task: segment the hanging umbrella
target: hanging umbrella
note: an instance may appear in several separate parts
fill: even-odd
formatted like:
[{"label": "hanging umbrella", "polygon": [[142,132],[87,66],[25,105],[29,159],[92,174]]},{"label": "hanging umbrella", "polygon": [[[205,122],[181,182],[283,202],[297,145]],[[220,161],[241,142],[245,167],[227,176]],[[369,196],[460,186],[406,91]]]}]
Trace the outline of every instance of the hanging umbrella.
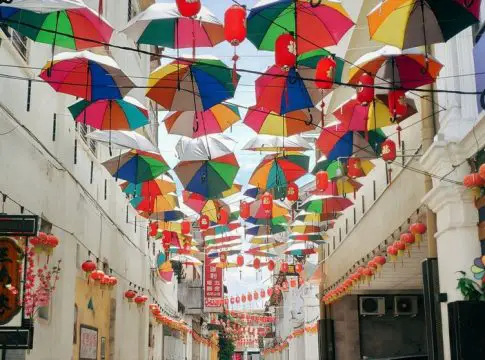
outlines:
[{"label": "hanging umbrella", "polygon": [[321,213],[325,213],[340,212],[352,206],[352,202],[348,199],[340,196],[324,195],[313,195],[302,203],[302,209],[303,209],[309,212]]},{"label": "hanging umbrella", "polygon": [[282,115],[298,110],[305,109],[311,109],[321,101],[323,97],[331,91],[330,89],[322,93],[321,89],[317,88],[313,80],[307,80],[316,78],[312,69],[302,70],[297,72],[295,68],[291,68],[288,72],[275,65],[273,65],[262,75],[256,79],[256,98],[257,106],[264,108]]},{"label": "hanging umbrella", "polygon": [[[312,172],[315,176],[319,171],[326,171],[328,174],[330,180],[339,179],[346,176],[348,172],[348,158],[336,160],[328,161],[324,155],[316,164]],[[361,160],[357,163],[350,164],[354,166],[358,167],[361,172],[361,177],[367,176],[374,168],[376,166],[369,160],[359,159]],[[362,186],[358,182],[352,179],[348,179],[353,181],[356,189],[360,188]]]},{"label": "hanging umbrella", "polygon": [[173,179],[168,174],[164,174],[159,178],[143,182],[139,184],[135,184],[127,182],[122,183],[120,186],[123,192],[130,195],[134,196],[153,197],[164,194],[167,194],[172,192],[176,192],[176,185]]},{"label": "hanging umbrella", "polygon": [[81,100],[68,107],[69,111],[77,122],[85,124],[97,129],[104,130],[133,130],[148,124],[148,110],[142,104],[132,97],[127,96],[123,99],[109,100],[98,100],[92,103],[85,100]]},{"label": "hanging umbrella", "polygon": [[176,149],[177,155],[180,161],[191,161],[206,160],[211,158],[215,158],[230,154],[234,151],[236,143],[234,140],[227,136],[220,134],[214,134],[194,139],[182,137],[178,143],[177,142]]},{"label": "hanging umbrella", "polygon": [[178,207],[178,196],[174,193],[170,193],[151,197],[141,197],[143,196],[136,197],[130,201],[130,204],[137,210],[144,213],[154,213],[167,211],[171,211]]},{"label": "hanging umbrella", "polygon": [[323,244],[327,242],[328,236],[320,233],[314,233],[310,234],[290,234],[289,238],[291,241],[298,242],[312,242],[318,244],[318,245]]},{"label": "hanging umbrella", "polygon": [[237,106],[231,105],[218,104],[205,111],[178,111],[169,113],[163,120],[169,134],[187,136],[185,137],[195,138],[210,134],[221,133],[240,120],[239,110]]},{"label": "hanging umbrella", "polygon": [[173,278],[174,273],[171,262],[170,261],[166,261],[158,265],[158,273],[161,279],[166,282],[171,282]]},{"label": "hanging umbrella", "polygon": [[179,209],[173,209],[175,210],[161,212],[153,213],[152,214],[146,213],[140,213],[139,215],[148,219],[156,221],[169,222],[177,221],[181,220],[185,218],[185,214]]},{"label": "hanging umbrella", "polygon": [[248,183],[263,189],[272,189],[276,187],[285,187],[290,183],[295,181],[306,174],[308,171],[309,161],[309,157],[298,152],[282,153],[268,155],[264,158],[254,171]]},{"label": "hanging umbrella", "polygon": [[103,162],[103,165],[110,173],[114,177],[128,181],[132,183],[138,184],[148,180],[154,179],[158,176],[166,172],[170,169],[169,167],[160,154],[153,153],[137,150],[132,150]]},{"label": "hanging umbrella", "polygon": [[224,236],[215,238],[205,239],[204,242],[205,246],[207,246],[219,244],[225,244],[234,242],[236,240],[240,240],[240,236],[236,235],[233,235],[229,236]]},{"label": "hanging umbrella", "polygon": [[110,130],[98,130],[88,134],[87,137],[92,140],[103,143],[112,147],[123,149],[133,149],[142,151],[155,153],[159,153],[158,147],[153,144],[150,140],[134,131]]},{"label": "hanging umbrella", "polygon": [[44,43],[55,46],[76,50],[82,50],[95,47],[100,47],[110,42],[113,31],[112,26],[99,14],[88,7],[82,1],[24,1],[20,0],[9,4],[2,4],[0,7],[11,6],[10,10],[1,12],[0,20],[13,29],[36,42]]},{"label": "hanging umbrella", "polygon": [[220,212],[222,208],[229,213],[229,207],[224,201],[215,199],[211,200],[198,193],[194,193],[189,191],[183,191],[183,202],[194,211],[199,214],[208,216],[211,221],[218,222]]},{"label": "hanging umbrella", "polygon": [[268,110],[263,107],[258,106],[254,106],[249,108],[244,120],[244,124],[253,129],[256,133],[261,134],[280,136],[290,136],[313,130],[320,124],[322,116],[320,111],[315,108],[302,110],[293,111],[285,115],[280,115],[273,111]]},{"label": "hanging umbrella", "polygon": [[[388,95],[377,95],[374,101],[368,105],[361,105],[355,96],[342,104],[332,113],[341,123],[338,127],[348,131],[364,131],[373,130],[389,126],[396,125],[396,122],[393,122],[388,105]],[[403,121],[417,113],[415,102],[411,98],[406,98],[407,106],[407,113],[399,119],[399,123]]]},{"label": "hanging umbrella", "polygon": [[279,225],[283,225],[288,223],[288,217],[286,216],[279,216],[268,219],[260,219],[252,217],[245,219],[245,222],[255,225],[266,225],[268,224],[272,226]]},{"label": "hanging umbrella", "polygon": [[336,66],[334,76],[334,81],[338,83],[342,82],[342,77],[345,64],[345,60],[339,57],[335,57],[332,53],[325,49],[316,49],[302,54],[298,56],[297,61],[299,69],[304,68],[316,69],[319,61],[327,57],[332,57],[336,63]]},{"label": "hanging umbrella", "polygon": [[155,3],[142,12],[136,15],[126,26],[122,31],[124,33],[134,41],[139,44],[145,44],[176,49],[199,47],[213,47],[224,40],[224,29],[221,23],[206,7],[202,6],[199,13],[194,17],[185,17],[180,14],[175,3]]},{"label": "hanging umbrella", "polygon": [[259,226],[254,226],[250,228],[246,229],[246,235],[253,236],[261,236],[281,233],[286,231],[286,227],[279,225],[257,225]]},{"label": "hanging umbrella", "polygon": [[262,205],[262,200],[254,200],[250,205],[250,213],[251,217],[258,219],[269,219],[282,216],[287,216],[290,210],[283,202],[277,201],[273,201],[273,205],[271,213],[268,214],[264,209]]},{"label": "hanging umbrella", "polygon": [[297,135],[292,136],[288,137],[272,136],[268,135],[258,135],[250,140],[243,146],[242,150],[272,152],[295,151],[302,151],[311,150],[312,146],[304,139]]},{"label": "hanging umbrella", "polygon": [[196,258],[188,255],[176,255],[170,258],[171,261],[177,261],[181,263],[182,263],[182,265],[201,266],[202,264],[202,262]]},{"label": "hanging umbrella", "polygon": [[234,154],[223,155],[223,156],[201,160],[181,161],[174,169],[181,182],[186,190],[192,192],[200,194],[207,198],[213,198],[223,191],[231,188],[235,178],[239,169],[239,165]]},{"label": "hanging umbrella", "polygon": [[317,253],[318,249],[314,248],[307,248],[300,246],[298,245],[300,244],[297,244],[293,245],[283,253],[287,254],[285,255],[298,256],[306,256],[310,255],[315,254]]},{"label": "hanging umbrella", "polygon": [[214,236],[225,235],[223,234],[229,233],[241,227],[240,223],[238,222],[230,222],[232,223],[221,225],[217,225],[212,227],[207,230],[203,231],[201,231],[201,233],[204,238]]},{"label": "hanging umbrella", "polygon": [[228,68],[222,61],[214,57],[198,57],[195,59],[188,59],[184,58],[174,61],[167,65],[162,65],[151,73],[148,80],[146,96],[159,104],[164,108],[168,110],[181,111],[191,110],[204,111],[234,96],[235,90],[235,86],[232,80],[233,76],[232,69]]},{"label": "hanging umbrella", "polygon": [[248,38],[259,50],[274,50],[275,40],[283,33],[295,32],[297,41],[296,46],[299,54],[316,49],[336,45],[340,40],[354,24],[348,14],[339,1],[329,0],[316,1],[300,0],[261,0],[251,10],[248,17]]},{"label": "hanging umbrella", "polygon": [[[212,252],[207,255],[207,256],[212,259],[216,259],[212,261],[210,262],[212,263],[220,263],[220,259],[221,252]],[[223,252],[228,256],[236,255],[240,253],[240,250],[229,250]]]},{"label": "hanging umbrella", "polygon": [[470,1],[462,0],[444,1],[422,0],[394,0],[380,2],[367,16],[371,39],[377,41],[405,49],[445,42],[469,26],[479,22],[481,1]]},{"label": "hanging umbrella", "polygon": [[253,247],[249,249],[247,253],[250,254],[255,251],[264,251],[274,249],[283,246],[287,245],[286,244],[285,242],[278,242],[276,241],[272,243],[265,243],[259,246]]},{"label": "hanging umbrella", "polygon": [[321,214],[310,212],[305,211],[301,211],[295,218],[295,220],[300,221],[307,223],[307,222],[314,223],[318,224],[323,222],[337,219],[343,214],[339,213],[329,213]]},{"label": "hanging umbrella", "polygon": [[434,83],[440,72],[443,66],[434,58],[415,49],[402,51],[396,47],[386,46],[379,50],[366,54],[356,61],[349,69],[349,83],[358,85],[362,74],[367,73],[372,75],[381,80],[382,84],[375,84],[380,85],[389,86],[390,89],[394,88],[413,89],[426,85]]},{"label": "hanging umbrella", "polygon": [[87,51],[80,52],[68,52],[55,55],[52,61],[47,62],[39,76],[52,87],[55,91],[84,99],[88,101],[94,101],[104,99],[122,99],[134,87],[134,83],[125,75],[116,63],[111,57],[100,55]]},{"label": "hanging umbrella", "polygon": [[299,223],[297,224],[292,224],[289,228],[288,230],[292,233],[304,234],[315,233],[319,233],[322,231],[321,230],[320,226],[318,226],[311,224],[308,225],[303,223]]}]

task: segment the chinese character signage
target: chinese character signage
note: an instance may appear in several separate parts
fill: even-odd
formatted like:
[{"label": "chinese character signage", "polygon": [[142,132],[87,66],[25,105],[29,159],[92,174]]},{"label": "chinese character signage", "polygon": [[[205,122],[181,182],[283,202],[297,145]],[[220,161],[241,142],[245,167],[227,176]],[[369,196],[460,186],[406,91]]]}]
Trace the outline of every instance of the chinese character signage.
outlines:
[{"label": "chinese character signage", "polygon": [[98,351],[98,329],[84,325],[80,325],[80,341],[79,360],[96,360],[98,359],[97,355]]},{"label": "chinese character signage", "polygon": [[222,268],[215,266],[217,265],[209,262],[213,259],[210,259],[206,255],[204,266],[204,312],[222,312],[222,307],[221,303],[223,299],[223,283]]},{"label": "chinese character signage", "polygon": [[8,324],[12,319],[20,310],[19,301],[20,291],[13,291],[10,289],[15,289],[19,290],[21,287],[21,278],[22,255],[21,257],[22,251],[15,240],[7,237],[0,237],[0,325]]}]

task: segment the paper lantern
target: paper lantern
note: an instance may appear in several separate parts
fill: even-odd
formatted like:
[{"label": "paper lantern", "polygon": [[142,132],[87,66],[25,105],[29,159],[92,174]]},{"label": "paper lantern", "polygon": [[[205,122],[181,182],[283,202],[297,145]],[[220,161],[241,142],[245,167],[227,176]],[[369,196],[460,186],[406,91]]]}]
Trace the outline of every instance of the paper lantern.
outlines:
[{"label": "paper lantern", "polygon": [[288,291],[289,287],[288,283],[286,280],[282,282],[281,287],[282,291],[286,291],[284,292]]},{"label": "paper lantern", "polygon": [[385,265],[387,261],[385,257],[383,256],[376,256],[374,259],[375,263],[378,265],[378,269],[384,265]]},{"label": "paper lantern", "polygon": [[280,271],[284,273],[287,273],[289,269],[289,264],[286,262],[282,262],[281,264]]},{"label": "paper lantern", "polygon": [[303,265],[301,263],[297,263],[295,266],[295,272],[299,274],[303,272]]},{"label": "paper lantern", "polygon": [[275,64],[281,68],[285,71],[289,71],[290,68],[295,66],[297,57],[296,54],[296,43],[293,35],[287,33],[279,36],[275,43]]},{"label": "paper lantern", "polygon": [[253,266],[257,271],[260,268],[261,264],[261,262],[259,258],[255,258],[253,262]]},{"label": "paper lantern", "polygon": [[381,145],[381,156],[384,161],[389,162],[393,162],[396,158],[397,157],[396,146],[395,142],[390,139],[386,139]]},{"label": "paper lantern", "polygon": [[290,287],[292,288],[296,288],[298,283],[296,279],[291,279],[290,282]]},{"label": "paper lantern", "polygon": [[109,286],[112,288],[117,285],[118,281],[116,277],[112,276],[110,276],[109,279]]},{"label": "paper lantern", "polygon": [[390,257],[392,262],[395,262],[397,258],[398,253],[398,249],[393,245],[389,245],[387,249],[387,253]]},{"label": "paper lantern", "polygon": [[208,216],[206,215],[202,215],[199,219],[199,224],[200,230],[202,230],[203,231],[208,229],[210,225],[210,220]]},{"label": "paper lantern", "polygon": [[259,298],[259,295],[257,291],[254,291],[253,296],[253,297],[256,302]]},{"label": "paper lantern", "polygon": [[268,288],[267,290],[267,294],[270,298],[271,297],[273,293],[273,289],[272,288]]},{"label": "paper lantern", "polygon": [[355,178],[364,176],[365,174],[362,167],[360,158],[353,158],[353,157],[348,159],[347,166],[347,175],[350,177]]},{"label": "paper lantern", "polygon": [[262,203],[263,210],[264,210],[266,214],[270,214],[272,213],[273,203],[273,196],[269,193],[267,192],[263,194],[261,199]]},{"label": "paper lantern", "polygon": [[158,229],[158,222],[151,222],[149,225],[149,236],[154,237],[157,235]]},{"label": "paper lantern", "polygon": [[268,269],[269,271],[273,271],[275,267],[275,262],[273,260],[269,260],[268,263]]},{"label": "paper lantern", "polygon": [[240,206],[240,216],[242,219],[246,219],[249,218],[250,214],[250,207],[249,203],[245,202],[246,201],[241,201]]},{"label": "paper lantern", "polygon": [[248,293],[247,298],[249,302],[252,302],[253,298],[252,294],[250,293]]},{"label": "paper lantern", "polygon": [[320,191],[324,191],[328,188],[329,182],[329,177],[327,172],[325,171],[319,171],[316,175],[316,189]]},{"label": "paper lantern", "polygon": [[176,3],[178,10],[182,16],[187,17],[192,17],[196,16],[199,12],[201,8],[201,5],[200,0],[176,0]]},{"label": "paper lantern", "polygon": [[223,225],[228,223],[229,215],[227,210],[223,208],[221,208],[218,215],[218,223],[219,225]]},{"label": "paper lantern", "polygon": [[183,235],[186,235],[190,233],[191,229],[191,223],[189,221],[185,220],[181,222],[181,231]]},{"label": "paper lantern", "polygon": [[96,264],[92,261],[90,260],[86,260],[86,261],[82,263],[81,267],[82,269],[86,274],[87,275],[91,274],[97,268]]},{"label": "paper lantern", "polygon": [[337,65],[335,61],[332,57],[327,57],[320,60],[317,64],[315,75],[315,82],[317,87],[321,89],[330,89],[333,87],[335,79],[336,67]]},{"label": "paper lantern", "polygon": [[409,230],[414,236],[419,249],[420,243],[421,243],[423,234],[425,234],[427,230],[427,226],[424,223],[418,222],[410,225]]},{"label": "paper lantern", "polygon": [[403,117],[407,114],[408,107],[406,99],[405,92],[401,90],[390,90],[388,96],[388,105],[391,118],[395,121]]},{"label": "paper lantern", "polygon": [[244,259],[243,255],[238,255],[237,258],[236,262],[238,267],[242,267],[244,264]]},{"label": "paper lantern", "polygon": [[136,291],[132,290],[128,290],[124,293],[124,297],[129,301],[127,302],[133,302],[133,300],[136,296],[137,295]]},{"label": "paper lantern", "polygon": [[105,275],[103,271],[101,270],[94,270],[89,276],[91,277],[89,278],[95,281],[95,282],[99,282],[103,279]]},{"label": "paper lantern", "polygon": [[294,183],[289,183],[287,189],[287,199],[290,201],[294,202],[298,200],[299,198],[299,187]]},{"label": "paper lantern", "polygon": [[394,246],[398,251],[398,256],[402,256],[403,255],[405,250],[406,250],[406,244],[400,240],[398,240],[394,242]]},{"label": "paper lantern", "polygon": [[359,86],[357,89],[357,101],[362,105],[367,105],[374,100],[374,80],[372,76],[366,73],[364,73],[360,76],[358,84]]},{"label": "paper lantern", "polygon": [[247,34],[246,15],[246,7],[237,5],[233,5],[227,9],[224,16],[224,32],[225,40],[229,42],[232,46],[237,46],[245,40]]},{"label": "paper lantern", "polygon": [[238,296],[236,296],[236,304],[239,304],[241,302],[241,298]]},{"label": "paper lantern", "polygon": [[400,239],[401,242],[403,242],[408,250],[408,255],[409,253],[409,251],[414,243],[416,242],[415,237],[412,233],[408,232],[409,233],[405,233],[401,234]]},{"label": "paper lantern", "polygon": [[233,297],[230,298],[230,303],[233,305],[235,302],[235,298]]},{"label": "paper lantern", "polygon": [[372,268],[368,267],[363,270],[363,275],[365,278],[368,284],[370,284],[371,281],[373,276],[374,276],[374,270]]},{"label": "paper lantern", "polygon": [[266,293],[264,289],[261,289],[260,292],[260,296],[261,298],[265,298],[266,297]]},{"label": "paper lantern", "polygon": [[247,301],[246,296],[246,295],[243,294],[241,297],[241,301],[242,303],[246,303],[246,299]]}]

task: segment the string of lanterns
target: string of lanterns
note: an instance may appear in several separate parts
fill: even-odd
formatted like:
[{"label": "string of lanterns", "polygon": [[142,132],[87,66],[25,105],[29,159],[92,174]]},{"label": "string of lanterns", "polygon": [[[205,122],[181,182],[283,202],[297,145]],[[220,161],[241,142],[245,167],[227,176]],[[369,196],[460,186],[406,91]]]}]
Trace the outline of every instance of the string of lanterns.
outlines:
[{"label": "string of lanterns", "polygon": [[262,355],[265,356],[272,353],[282,352],[284,350],[289,347],[289,343],[294,340],[302,336],[306,333],[314,335],[318,334],[318,322],[314,322],[309,324],[302,328],[294,330],[291,334],[287,336],[287,338],[278,344],[270,348],[266,348],[262,351]]}]

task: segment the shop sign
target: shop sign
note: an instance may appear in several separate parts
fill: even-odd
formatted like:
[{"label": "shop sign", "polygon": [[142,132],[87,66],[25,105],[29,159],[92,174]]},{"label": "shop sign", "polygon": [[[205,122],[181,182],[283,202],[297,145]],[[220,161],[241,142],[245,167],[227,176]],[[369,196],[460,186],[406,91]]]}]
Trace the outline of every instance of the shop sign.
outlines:
[{"label": "shop sign", "polygon": [[206,255],[204,265],[204,311],[209,313],[222,312],[222,308],[221,303],[223,299],[223,281],[222,268],[218,267],[214,263],[210,263],[211,259]]},{"label": "shop sign", "polygon": [[98,329],[96,328],[84,325],[80,325],[80,341],[79,360],[98,360],[97,354],[98,350]]}]

